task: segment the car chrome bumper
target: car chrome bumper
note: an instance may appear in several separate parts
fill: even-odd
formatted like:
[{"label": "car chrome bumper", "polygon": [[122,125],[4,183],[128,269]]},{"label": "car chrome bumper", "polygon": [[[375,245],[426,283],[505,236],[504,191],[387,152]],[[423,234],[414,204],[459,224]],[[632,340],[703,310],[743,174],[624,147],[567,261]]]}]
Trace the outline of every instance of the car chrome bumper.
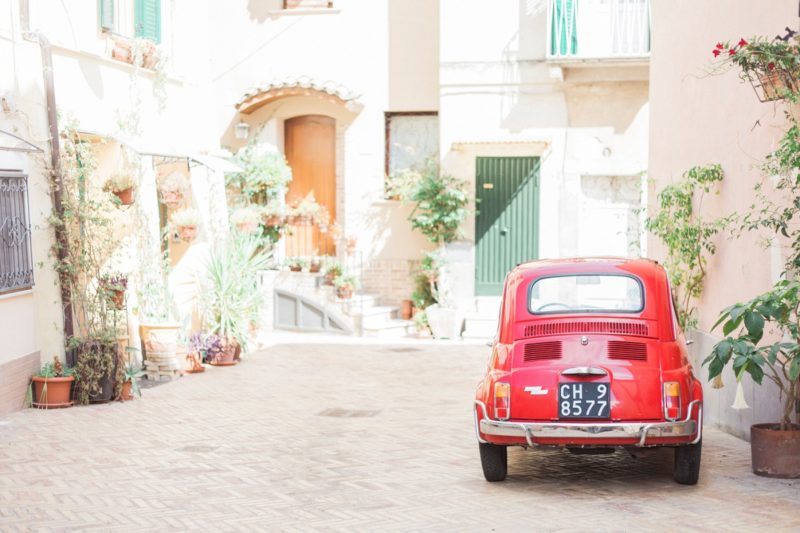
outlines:
[{"label": "car chrome bumper", "polygon": [[[639,439],[635,445],[641,447],[652,445],[647,442],[648,438],[669,437],[695,437],[689,444],[696,444],[702,436],[702,401],[696,400],[689,403],[687,415],[684,420],[672,422],[593,423],[579,422],[572,423],[552,422],[534,423],[492,420],[488,417],[485,403],[475,399],[475,405],[482,410],[482,418],[478,422],[478,411],[474,408],[475,429],[478,440],[485,443],[480,434],[507,437],[524,437],[531,448],[538,445],[533,439],[538,438],[569,439]],[[697,421],[691,419],[695,405],[697,409]]]}]

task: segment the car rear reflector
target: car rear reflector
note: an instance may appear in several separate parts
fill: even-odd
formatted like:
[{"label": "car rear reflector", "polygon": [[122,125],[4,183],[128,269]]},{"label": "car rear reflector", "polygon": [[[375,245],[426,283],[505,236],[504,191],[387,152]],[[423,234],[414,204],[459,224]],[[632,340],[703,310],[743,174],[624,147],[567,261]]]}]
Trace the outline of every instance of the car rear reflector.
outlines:
[{"label": "car rear reflector", "polygon": [[608,341],[608,357],[611,359],[634,360],[643,361],[647,361],[647,348],[646,344],[638,342],[622,341]]},{"label": "car rear reflector", "polygon": [[665,419],[673,421],[679,419],[681,415],[680,388],[680,384],[677,382],[664,382],[663,386],[664,390],[664,399]]},{"label": "car rear reflector", "polygon": [[562,343],[559,341],[551,341],[547,342],[526,343],[524,347],[524,361],[528,362],[537,360],[558,359],[562,358]]},{"label": "car rear reflector", "polygon": [[510,416],[510,384],[503,382],[496,382],[494,389],[494,406],[495,418],[498,420],[507,420]]}]

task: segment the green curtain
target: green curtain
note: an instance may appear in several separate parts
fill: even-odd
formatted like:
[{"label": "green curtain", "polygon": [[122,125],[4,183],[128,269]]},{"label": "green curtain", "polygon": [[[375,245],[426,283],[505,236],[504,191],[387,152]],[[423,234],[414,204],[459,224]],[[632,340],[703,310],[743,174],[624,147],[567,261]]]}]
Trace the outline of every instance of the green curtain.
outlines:
[{"label": "green curtain", "polygon": [[554,8],[551,17],[551,55],[573,55],[577,54],[577,31],[576,22],[577,16],[578,0],[554,0]]}]

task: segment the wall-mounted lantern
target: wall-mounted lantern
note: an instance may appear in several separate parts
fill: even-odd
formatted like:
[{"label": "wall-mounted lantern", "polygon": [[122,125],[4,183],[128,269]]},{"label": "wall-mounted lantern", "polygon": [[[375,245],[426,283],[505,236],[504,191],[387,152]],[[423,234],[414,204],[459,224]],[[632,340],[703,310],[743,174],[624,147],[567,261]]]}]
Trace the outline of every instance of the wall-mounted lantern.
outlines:
[{"label": "wall-mounted lantern", "polygon": [[234,128],[235,138],[243,140],[248,138],[249,134],[250,125],[242,120],[237,124],[236,124]]}]

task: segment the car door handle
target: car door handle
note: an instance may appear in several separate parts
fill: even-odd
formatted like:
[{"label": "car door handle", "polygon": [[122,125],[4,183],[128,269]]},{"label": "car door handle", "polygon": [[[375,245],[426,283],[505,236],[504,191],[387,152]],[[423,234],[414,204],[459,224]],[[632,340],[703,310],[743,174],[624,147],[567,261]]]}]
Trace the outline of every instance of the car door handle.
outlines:
[{"label": "car door handle", "polygon": [[509,232],[509,228],[508,227],[504,227],[500,229],[500,235],[503,236],[504,236]]}]

